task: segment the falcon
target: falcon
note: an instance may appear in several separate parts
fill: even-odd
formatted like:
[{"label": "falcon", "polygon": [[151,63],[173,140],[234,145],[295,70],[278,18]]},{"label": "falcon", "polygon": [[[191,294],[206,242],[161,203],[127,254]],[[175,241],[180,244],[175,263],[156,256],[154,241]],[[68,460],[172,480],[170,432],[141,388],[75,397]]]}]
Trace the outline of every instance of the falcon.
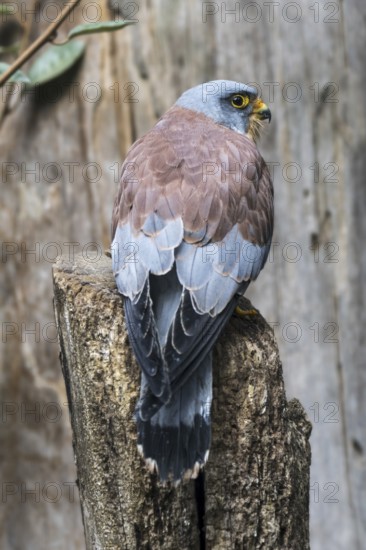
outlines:
[{"label": "falcon", "polygon": [[272,115],[254,87],[234,81],[218,80],[193,87],[184,93],[150,131],[132,145],[123,164],[120,184],[113,211],[112,224],[112,251],[113,269],[118,290],[124,297],[125,318],[130,341],[141,371],[141,390],[135,413],[138,437],[138,448],[151,472],[155,471],[163,482],[196,477],[208,458],[211,437],[210,418],[212,395],[212,349],[222,330],[236,309],[239,299],[264,266],[270,248],[273,226],[273,187],[268,169],[255,144],[264,120],[270,121]]}]

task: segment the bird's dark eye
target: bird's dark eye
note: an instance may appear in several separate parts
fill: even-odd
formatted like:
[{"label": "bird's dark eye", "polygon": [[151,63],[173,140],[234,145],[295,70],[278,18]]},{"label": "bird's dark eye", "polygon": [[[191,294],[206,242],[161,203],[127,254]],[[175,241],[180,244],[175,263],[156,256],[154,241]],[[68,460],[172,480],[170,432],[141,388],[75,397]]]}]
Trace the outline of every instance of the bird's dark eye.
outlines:
[{"label": "bird's dark eye", "polygon": [[235,95],[231,97],[231,105],[236,108],[238,109],[242,109],[246,107],[248,105],[249,101],[249,97],[245,95]]}]

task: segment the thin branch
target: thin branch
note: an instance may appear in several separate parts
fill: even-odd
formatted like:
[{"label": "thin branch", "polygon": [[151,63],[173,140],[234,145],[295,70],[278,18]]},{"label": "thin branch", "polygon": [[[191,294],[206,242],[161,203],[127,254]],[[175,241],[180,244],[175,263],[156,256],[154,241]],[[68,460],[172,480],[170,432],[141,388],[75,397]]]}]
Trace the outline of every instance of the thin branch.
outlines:
[{"label": "thin branch", "polygon": [[35,52],[39,50],[55,33],[58,28],[67,17],[76,7],[82,0],[70,0],[55,20],[19,57],[0,77],[0,87],[29,59],[33,56]]}]

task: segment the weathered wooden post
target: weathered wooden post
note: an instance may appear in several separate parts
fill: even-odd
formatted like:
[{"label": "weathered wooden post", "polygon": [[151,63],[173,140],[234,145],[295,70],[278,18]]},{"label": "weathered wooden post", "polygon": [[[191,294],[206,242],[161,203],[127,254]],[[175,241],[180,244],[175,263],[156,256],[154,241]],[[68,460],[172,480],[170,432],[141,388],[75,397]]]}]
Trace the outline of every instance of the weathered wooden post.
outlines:
[{"label": "weathered wooden post", "polygon": [[[110,259],[106,256],[92,264],[79,256],[71,261],[63,258],[54,267],[54,299],[61,351],[61,361],[68,395],[87,549],[162,549],[166,550],[225,549],[305,550],[309,548],[309,483],[310,449],[308,439],[312,428],[298,400],[286,401],[280,360],[272,330],[260,315],[246,319],[232,318],[214,351],[214,387],[212,441],[210,457],[204,472],[197,481],[188,481],[176,486],[161,486],[156,477],[149,474],[137,452],[134,410],[139,391],[139,370],[132,353],[125,328],[122,297],[118,294],[112,273]],[[243,299],[243,307],[250,307],[249,301]]]}]

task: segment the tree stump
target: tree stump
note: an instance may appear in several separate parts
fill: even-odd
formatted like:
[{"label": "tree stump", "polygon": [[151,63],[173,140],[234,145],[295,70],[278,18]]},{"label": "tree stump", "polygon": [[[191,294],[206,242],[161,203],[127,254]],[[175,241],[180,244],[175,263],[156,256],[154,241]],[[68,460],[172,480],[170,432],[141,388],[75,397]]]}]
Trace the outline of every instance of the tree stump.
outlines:
[{"label": "tree stump", "polygon": [[[244,318],[232,318],[216,345],[214,355],[212,426],[212,442],[209,460],[198,480],[185,481],[176,486],[169,484],[162,486],[155,475],[149,473],[137,452],[134,410],[139,393],[140,372],[130,347],[124,321],[123,300],[116,287],[109,258],[105,256],[92,262],[79,256],[58,261],[53,270],[55,311],[61,351],[60,355],[68,396],[87,549],[147,549],[182,550],[186,549],[305,550],[309,548],[309,512],[310,424],[298,400],[286,401],[280,359],[272,330],[260,314]],[[243,299],[240,307],[251,308],[250,301]]]}]

